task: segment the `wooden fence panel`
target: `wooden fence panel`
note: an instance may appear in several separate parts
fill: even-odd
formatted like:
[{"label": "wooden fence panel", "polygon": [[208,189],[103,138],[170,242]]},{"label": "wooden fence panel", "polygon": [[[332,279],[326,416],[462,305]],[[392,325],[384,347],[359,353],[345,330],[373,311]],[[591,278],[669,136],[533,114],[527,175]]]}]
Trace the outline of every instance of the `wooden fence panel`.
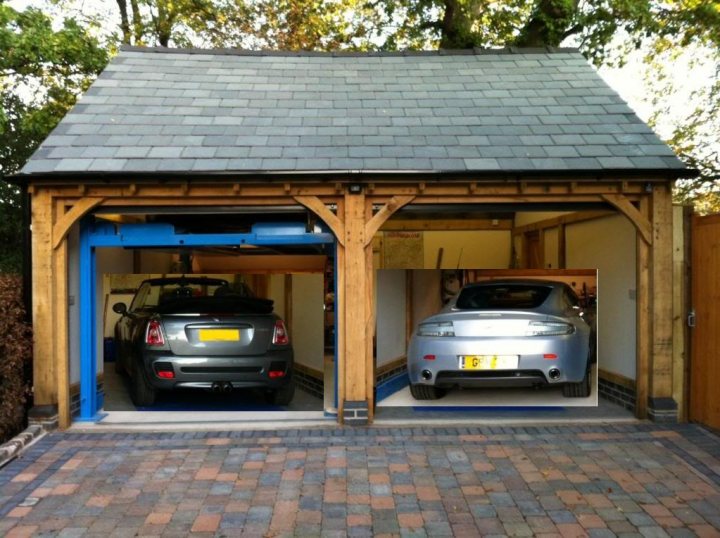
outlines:
[{"label": "wooden fence panel", "polygon": [[699,422],[713,428],[720,429],[720,392],[717,388],[720,377],[720,214],[703,217],[694,217],[692,229],[692,307],[695,312],[695,326],[692,330],[692,352],[690,380],[690,402],[689,417],[691,421]]}]

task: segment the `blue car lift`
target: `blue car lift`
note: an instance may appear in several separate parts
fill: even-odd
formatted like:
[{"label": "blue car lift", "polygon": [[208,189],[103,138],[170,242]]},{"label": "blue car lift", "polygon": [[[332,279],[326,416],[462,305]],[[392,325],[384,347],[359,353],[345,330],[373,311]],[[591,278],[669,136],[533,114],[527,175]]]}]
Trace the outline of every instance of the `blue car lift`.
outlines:
[{"label": "blue car lift", "polygon": [[[96,381],[97,377],[96,284],[96,248],[107,247],[134,248],[186,248],[216,246],[239,246],[243,245],[266,246],[327,245],[334,258],[335,237],[325,229],[315,232],[307,232],[305,223],[261,223],[253,225],[250,233],[221,233],[217,234],[177,233],[173,225],[164,223],[130,224],[119,224],[97,220],[92,215],[83,219],[80,224],[80,414],[75,420],[82,422],[97,422],[103,417],[98,413],[103,403],[98,397]],[[335,368],[335,398],[337,406],[337,368]]]}]

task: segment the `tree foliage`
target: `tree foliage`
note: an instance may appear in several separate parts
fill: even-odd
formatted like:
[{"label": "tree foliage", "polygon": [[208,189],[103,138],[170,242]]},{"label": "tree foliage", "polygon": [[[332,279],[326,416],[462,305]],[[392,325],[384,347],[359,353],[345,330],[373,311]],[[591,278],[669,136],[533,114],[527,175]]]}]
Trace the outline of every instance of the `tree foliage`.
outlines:
[{"label": "tree foliage", "polygon": [[[189,46],[287,50],[381,50],[520,46],[577,46],[594,65],[622,65],[631,51],[645,51],[647,67],[653,71],[650,99],[656,112],[652,120],[662,125],[671,116],[677,125],[667,138],[686,162],[704,172],[700,179],[681,184],[677,193],[682,200],[709,199],[718,189],[718,157],[713,145],[720,137],[718,106],[720,99],[720,0],[105,0],[118,6],[119,16],[115,30],[118,42],[131,45],[183,47]],[[696,50],[715,66],[711,82],[691,97],[698,107],[679,119],[676,106],[671,97],[677,90],[673,72],[660,73],[680,51]],[[13,94],[6,105],[19,112],[18,118],[35,118],[28,123],[49,124],[42,114],[56,118],[68,101],[62,94],[52,100],[61,105],[55,110],[33,108],[27,112]],[[67,92],[61,83],[51,85],[52,91],[74,95],[80,88],[77,77],[66,77]],[[35,146],[21,143],[7,150],[21,163]],[[88,45],[86,29],[66,20],[66,31]],[[81,67],[80,72],[97,72],[70,54],[69,64]],[[62,6],[75,0],[46,0]],[[45,40],[43,31],[27,36]],[[83,56],[96,57],[94,52]]]},{"label": "tree foliage", "polygon": [[[88,31],[72,19],[66,19],[58,30],[53,27],[53,21],[38,9],[18,11],[0,3],[0,100],[2,104],[0,111],[0,173],[2,178],[18,171],[42,141],[56,125],[74,103],[77,97],[90,83],[91,77],[99,73],[107,62],[108,53]],[[19,271],[21,256],[22,218],[19,188],[0,180],[0,243],[3,247],[0,257],[0,272]]]}]

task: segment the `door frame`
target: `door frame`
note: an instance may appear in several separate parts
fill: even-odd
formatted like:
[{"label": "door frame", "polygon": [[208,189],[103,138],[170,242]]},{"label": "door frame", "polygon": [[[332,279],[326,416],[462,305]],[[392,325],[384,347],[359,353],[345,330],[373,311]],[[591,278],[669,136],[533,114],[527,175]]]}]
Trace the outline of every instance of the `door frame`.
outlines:
[{"label": "door frame", "polygon": [[[105,415],[99,412],[103,402],[98,396],[97,377],[97,356],[96,249],[112,247],[120,248],[175,247],[252,245],[259,246],[329,245],[334,252],[335,239],[333,235],[324,230],[318,233],[306,232],[304,222],[293,225],[287,223],[255,225],[251,233],[176,234],[173,225],[161,223],[135,224],[117,224],[109,222],[97,222],[93,215],[87,215],[80,220],[79,270],[80,274],[79,304],[80,324],[80,411],[75,420],[79,422],[99,422]],[[337,370],[337,346],[333,357]]]}]

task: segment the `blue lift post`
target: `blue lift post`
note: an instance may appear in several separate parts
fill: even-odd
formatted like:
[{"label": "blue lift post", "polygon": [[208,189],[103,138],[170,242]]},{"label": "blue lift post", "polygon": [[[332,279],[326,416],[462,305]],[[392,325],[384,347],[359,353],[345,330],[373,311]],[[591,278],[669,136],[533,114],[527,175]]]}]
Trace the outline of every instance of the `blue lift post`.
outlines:
[{"label": "blue lift post", "polygon": [[[150,224],[117,224],[106,222],[96,222],[93,216],[83,218],[80,225],[80,412],[76,420],[83,422],[97,422],[103,417],[98,413],[102,403],[98,397],[96,381],[97,377],[96,280],[96,266],[95,249],[102,247],[137,248],[184,248],[210,246],[234,246],[251,245],[256,246],[335,245],[335,237],[325,230],[318,232],[307,232],[304,223],[265,223],[253,225],[250,233],[236,234],[177,234],[173,225],[160,223]],[[335,351],[336,374],[335,401],[337,406],[337,345]]]}]

